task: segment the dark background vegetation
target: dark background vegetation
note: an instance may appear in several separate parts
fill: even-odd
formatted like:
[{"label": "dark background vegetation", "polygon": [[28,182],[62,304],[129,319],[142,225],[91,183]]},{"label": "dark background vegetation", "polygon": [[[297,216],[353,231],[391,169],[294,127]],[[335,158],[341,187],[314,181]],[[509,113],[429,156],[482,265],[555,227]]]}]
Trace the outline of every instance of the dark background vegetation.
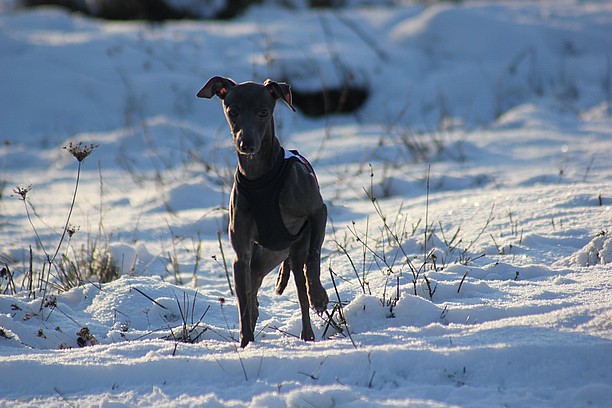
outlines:
[{"label": "dark background vegetation", "polygon": [[[216,0],[195,0],[180,6],[170,0],[32,0],[19,0],[17,3],[24,7],[32,7],[49,5],[58,6],[93,17],[112,20],[144,20],[154,22],[182,19],[231,19],[240,15],[248,9],[251,5],[263,3],[267,0],[224,0],[220,6]],[[271,0],[277,5],[292,8],[300,7],[321,8],[340,8],[350,5],[372,5],[381,6],[397,4],[400,0]],[[463,0],[414,0],[415,3],[429,4],[443,1],[459,3]]]},{"label": "dark background vegetation", "polygon": [[[59,6],[94,17],[115,20],[144,20],[157,22],[166,20],[211,18],[216,19],[230,19],[242,14],[250,5],[262,3],[262,0],[225,0],[223,6],[217,9],[212,6],[213,1],[201,0],[201,9],[207,9],[206,5],[211,3],[210,13],[198,12],[188,7],[180,8],[165,0],[97,0],[93,2],[87,2],[83,0],[22,0],[23,6],[28,7],[47,5]],[[312,8],[324,7],[341,7],[345,5],[345,0],[304,0],[304,4]],[[279,1],[279,5],[296,6],[290,1]]]}]

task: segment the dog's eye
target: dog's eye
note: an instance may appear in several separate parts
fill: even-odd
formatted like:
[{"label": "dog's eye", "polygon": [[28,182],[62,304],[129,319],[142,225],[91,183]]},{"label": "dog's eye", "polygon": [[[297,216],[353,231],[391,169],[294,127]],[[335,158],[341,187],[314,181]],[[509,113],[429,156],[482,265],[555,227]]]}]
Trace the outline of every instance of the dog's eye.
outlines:
[{"label": "dog's eye", "polygon": [[234,107],[229,107],[227,113],[228,111],[228,115],[232,117],[237,117],[239,115],[239,111],[238,109]]},{"label": "dog's eye", "polygon": [[261,109],[263,110],[259,111],[258,116],[263,118],[268,116],[268,110],[266,109]]}]

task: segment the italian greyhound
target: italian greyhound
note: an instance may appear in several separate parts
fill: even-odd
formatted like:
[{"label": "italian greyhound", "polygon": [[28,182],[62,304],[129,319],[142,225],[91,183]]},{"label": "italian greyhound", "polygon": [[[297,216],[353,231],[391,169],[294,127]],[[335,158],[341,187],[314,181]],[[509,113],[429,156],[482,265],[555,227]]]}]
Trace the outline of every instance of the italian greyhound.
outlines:
[{"label": "italian greyhound", "polygon": [[248,82],[237,84],[232,79],[215,76],[197,93],[197,97],[210,99],[215,95],[221,99],[225,116],[229,125],[238,159],[229,206],[229,238],[236,255],[233,264],[233,272],[240,317],[240,343],[243,348],[250,342],[254,341],[254,331],[258,315],[257,294],[264,277],[280,264],[276,288],[278,295],[283,293],[292,270],[297,291],[302,320],[301,340],[314,341],[314,334],[309,317],[309,305],[319,314],[326,310],[329,298],[320,281],[320,259],[327,218],[327,208],[323,201],[315,174],[308,162],[295,151],[285,151],[276,137],[273,114],[277,99],[281,100],[294,111],[289,84],[267,80],[262,84]]}]

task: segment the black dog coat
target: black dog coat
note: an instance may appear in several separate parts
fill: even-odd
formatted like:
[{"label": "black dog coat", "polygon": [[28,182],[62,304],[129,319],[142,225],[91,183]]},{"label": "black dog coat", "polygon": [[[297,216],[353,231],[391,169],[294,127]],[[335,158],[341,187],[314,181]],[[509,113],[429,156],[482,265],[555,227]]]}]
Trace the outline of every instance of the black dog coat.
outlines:
[{"label": "black dog coat", "polygon": [[253,215],[258,229],[258,236],[257,243],[267,249],[277,251],[286,249],[297,240],[307,224],[306,221],[295,236],[290,234],[283,222],[280,212],[279,201],[280,193],[289,170],[296,162],[305,165],[318,184],[316,176],[312,167],[308,161],[295,150],[286,151],[282,150],[272,169],[256,180],[248,180],[237,171],[234,178],[238,194],[246,199]]}]

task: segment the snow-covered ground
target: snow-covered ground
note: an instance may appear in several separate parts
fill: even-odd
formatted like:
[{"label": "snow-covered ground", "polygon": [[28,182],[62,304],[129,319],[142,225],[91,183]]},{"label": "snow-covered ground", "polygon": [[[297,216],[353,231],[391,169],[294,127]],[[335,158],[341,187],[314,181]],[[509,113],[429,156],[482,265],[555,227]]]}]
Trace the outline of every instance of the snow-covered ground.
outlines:
[{"label": "snow-covered ground", "polygon": [[[0,23],[0,266],[5,271],[0,286],[0,406],[185,406],[330,407],[335,406],[606,407],[612,399],[612,8],[606,1],[523,1],[352,9],[339,12],[285,11],[267,6],[257,7],[233,22],[113,23],[91,20],[55,9],[2,12]],[[237,312],[225,271],[233,256],[226,234],[228,193],[236,160],[218,99],[200,100],[194,95],[212,75],[226,75],[238,81],[280,79],[303,91],[347,82],[368,87],[371,96],[358,112],[313,119],[277,106],[277,132],[285,146],[299,149],[315,166],[330,213],[322,262],[323,282],[332,300],[333,316],[342,333],[314,314],[318,342],[299,341],[300,316],[293,287],[276,297],[272,273],[260,291],[260,313],[255,342],[243,350],[238,347]],[[122,277],[100,286],[95,277],[69,290],[60,290],[62,268],[53,266],[44,300],[40,279],[60,242],[73,196],[78,162],[65,148],[71,142],[98,145],[83,162],[70,228],[75,234],[64,238],[53,265],[80,260],[98,270],[117,270]]]}]

